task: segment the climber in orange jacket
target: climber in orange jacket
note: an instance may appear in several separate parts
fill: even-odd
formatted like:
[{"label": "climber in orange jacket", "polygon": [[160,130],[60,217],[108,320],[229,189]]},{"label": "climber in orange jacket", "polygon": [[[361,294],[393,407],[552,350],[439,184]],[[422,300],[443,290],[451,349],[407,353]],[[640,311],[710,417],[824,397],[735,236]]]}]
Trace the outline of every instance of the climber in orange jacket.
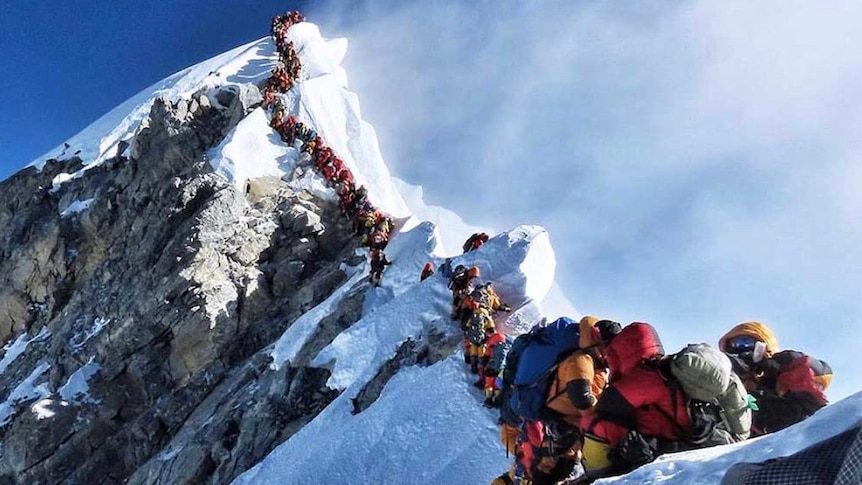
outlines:
[{"label": "climber in orange jacket", "polygon": [[453,297],[451,317],[454,320],[460,319],[461,315],[460,310],[463,298],[471,293],[473,289],[473,280],[482,276],[479,268],[475,266],[469,267],[469,269],[460,264],[455,270],[450,279],[449,287],[453,293]]},{"label": "climber in orange jacket", "polygon": [[550,411],[548,417],[544,419],[544,424],[551,432],[547,433],[550,446],[548,450],[543,450],[541,458],[530,473],[535,483],[556,483],[563,480],[572,473],[580,458],[583,439],[583,433],[580,427],[582,418],[598,403],[608,380],[608,369],[600,343],[609,341],[621,331],[620,323],[609,320],[600,320],[593,316],[585,316],[579,322],[579,349],[561,361],[557,368],[556,376],[549,389],[546,406]]},{"label": "climber in orange jacket", "polygon": [[585,411],[594,407],[607,383],[608,377],[607,363],[599,346],[601,340],[608,341],[622,330],[620,324],[609,320],[599,320],[593,316],[584,316],[579,323],[580,349],[567,357],[559,364],[556,377],[550,388],[546,405],[558,414],[562,420],[574,426],[580,426],[580,421]]},{"label": "climber in orange jacket", "polygon": [[[494,483],[506,483],[517,475],[519,468],[522,476],[535,484],[556,484],[572,474],[580,459],[583,436],[580,426],[583,416],[596,405],[607,382],[608,372],[600,343],[609,341],[622,329],[618,323],[608,320],[600,320],[592,316],[585,316],[579,322],[579,349],[566,356],[557,366],[555,376],[549,387],[545,405],[545,417],[540,421],[527,422],[527,435],[521,437],[518,450],[520,458],[516,467],[496,478]],[[507,425],[501,432],[501,439],[508,448],[512,439],[512,427]]]}]

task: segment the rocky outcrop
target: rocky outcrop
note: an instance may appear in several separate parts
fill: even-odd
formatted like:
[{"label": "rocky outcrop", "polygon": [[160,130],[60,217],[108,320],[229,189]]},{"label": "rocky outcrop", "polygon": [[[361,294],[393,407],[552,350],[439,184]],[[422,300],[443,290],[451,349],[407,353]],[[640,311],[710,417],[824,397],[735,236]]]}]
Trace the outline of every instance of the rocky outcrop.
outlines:
[{"label": "rocky outcrop", "polygon": [[[176,102],[157,100],[127,150],[99,165],[84,166],[82,159],[50,160],[41,171],[26,168],[0,185],[0,340],[8,344],[0,368],[0,400],[10,405],[0,411],[0,483],[226,483],[266,455],[337,396],[325,386],[329,371],[301,366],[273,369],[266,348],[297,318],[347,280],[342,265],[351,260],[356,246],[349,225],[332,201],[292,191],[283,180],[251,181],[249,193],[240,193],[211,170],[204,156],[261,100],[256,88],[232,86],[203,92]],[[337,328],[346,328],[360,317],[361,292],[331,317]],[[324,330],[307,344],[321,349],[337,332]]]},{"label": "rocky outcrop", "polygon": [[417,341],[409,338],[400,345],[394,356],[384,363],[372,379],[365,384],[357,395],[351,399],[353,407],[353,414],[357,414],[365,410],[378,399],[386,384],[401,368],[415,365],[428,366],[443,359],[456,350],[460,339],[443,328],[430,326],[427,336]]}]

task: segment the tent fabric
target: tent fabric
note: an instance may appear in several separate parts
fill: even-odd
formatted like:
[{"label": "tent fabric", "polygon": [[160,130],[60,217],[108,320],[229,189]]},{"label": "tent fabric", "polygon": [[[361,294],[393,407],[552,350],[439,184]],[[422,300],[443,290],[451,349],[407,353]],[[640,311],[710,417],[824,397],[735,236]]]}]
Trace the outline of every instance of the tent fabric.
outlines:
[{"label": "tent fabric", "polygon": [[772,459],[758,463],[739,463],[728,469],[720,485],[862,485],[862,422],[840,434],[815,444],[789,456]]}]

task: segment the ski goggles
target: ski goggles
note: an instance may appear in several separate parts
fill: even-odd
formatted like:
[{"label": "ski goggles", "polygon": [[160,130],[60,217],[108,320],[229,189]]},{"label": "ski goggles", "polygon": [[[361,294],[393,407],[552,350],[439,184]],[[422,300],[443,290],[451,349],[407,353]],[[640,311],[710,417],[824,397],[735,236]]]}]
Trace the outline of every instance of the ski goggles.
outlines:
[{"label": "ski goggles", "polygon": [[758,341],[756,338],[746,335],[739,335],[741,336],[736,336],[729,339],[725,342],[725,352],[733,354],[742,354],[748,352],[753,352]]}]

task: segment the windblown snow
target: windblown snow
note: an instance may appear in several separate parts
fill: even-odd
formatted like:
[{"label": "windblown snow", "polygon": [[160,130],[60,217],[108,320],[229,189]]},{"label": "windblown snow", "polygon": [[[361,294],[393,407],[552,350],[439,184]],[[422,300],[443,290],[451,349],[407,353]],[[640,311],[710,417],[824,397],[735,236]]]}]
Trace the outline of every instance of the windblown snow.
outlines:
[{"label": "windblown snow", "polygon": [[[543,315],[579,317],[569,302],[557,297],[553,306],[541,304],[554,291],[555,256],[546,230],[528,224],[496,235],[479,250],[460,256],[460,243],[473,232],[487,229],[467,225],[455,213],[423,204],[421,189],[392,178],[382,157],[373,128],[361,118],[358,96],[350,91],[341,62],[347,51],[346,39],[324,39],[314,24],[300,23],[288,32],[304,65],[301,82],[284,97],[291,114],[315,129],[355,175],[357,185],[366,185],[371,202],[405,223],[386,250],[393,263],[385,272],[382,287],[368,289],[362,318],[310,359],[310,364],[332,370],[327,385],[342,392],[330,406],[253,468],[236,479],[235,484],[373,483],[378,484],[484,484],[507,469],[511,461],[499,441],[496,410],[486,409],[458,352],[430,366],[402,368],[387,384],[377,401],[359,414],[353,415],[351,400],[406,339],[423,340],[433,331],[456,332],[448,315],[451,296],[445,277],[439,273],[420,284],[419,273],[426,262],[474,265],[481,267],[483,281],[492,281],[499,294],[517,310],[496,322],[511,334],[525,331]],[[157,96],[175,100],[200,90],[228,84],[257,83],[267,77],[277,58],[272,40],[262,38],[180,72],[144,90],[32,164],[41,168],[46,158],[82,157],[86,170],[115,155],[119,142],[130,139]],[[862,414],[862,393],[820,411],[814,418],[777,434],[741,444],[667,456],[611,483],[718,483],[724,470],[734,462],[782,455],[799,450],[815,438],[830,436],[854,424]],[[245,118],[208,156],[213,170],[242,191],[248,180],[264,176],[281,177],[300,169],[298,149],[287,145],[269,128],[266,113],[260,108]],[[323,318],[367,275],[367,269],[355,273],[328,299],[299,318],[271,348],[274,366],[289,365]],[[41,395],[31,382],[49,369],[45,363],[19,385],[7,402],[0,404],[0,423],[12,410],[16,401]],[[64,385],[64,400],[87,399],[86,378],[98,369],[87,363]],[[328,190],[320,178],[310,173],[300,179],[304,189],[323,194]],[[20,339],[5,348],[0,371],[29,343]],[[75,202],[63,211],[63,217],[86,210],[91,200]],[[54,190],[62,190],[63,182],[83,172],[64,174],[55,181]]]}]

